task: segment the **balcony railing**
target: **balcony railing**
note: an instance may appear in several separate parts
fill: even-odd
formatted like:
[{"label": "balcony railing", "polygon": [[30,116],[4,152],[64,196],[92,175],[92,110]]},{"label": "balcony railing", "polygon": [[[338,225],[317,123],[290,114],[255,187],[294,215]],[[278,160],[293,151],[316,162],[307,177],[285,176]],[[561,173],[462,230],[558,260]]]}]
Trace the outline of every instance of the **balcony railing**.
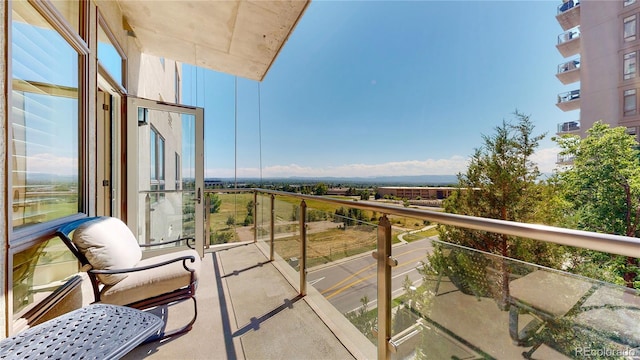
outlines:
[{"label": "balcony railing", "polygon": [[[612,353],[633,352],[640,344],[640,297],[637,291],[546,267],[439,241],[431,235],[400,235],[397,228],[428,228],[427,224],[438,224],[483,231],[488,234],[534,240],[538,244],[550,243],[632,257],[640,255],[640,240],[636,238],[566,229],[542,225],[513,222],[386,205],[367,201],[331,198],[259,189],[218,191],[220,213],[209,214],[208,227],[216,224],[237,234],[240,239],[263,243],[269,250],[270,259],[280,263],[298,277],[295,286],[300,295],[306,295],[310,285],[348,318],[376,346],[378,359],[423,357],[450,358],[516,358],[523,353],[530,357],[582,358],[592,351]],[[231,207],[224,201],[236,201]]]},{"label": "balcony railing", "polygon": [[556,76],[562,83],[566,85],[580,80],[580,59],[578,58],[562,63],[557,66],[557,72]]},{"label": "balcony railing", "polygon": [[575,0],[571,0],[567,1],[563,1],[563,3],[558,6],[556,18],[563,30],[567,30],[574,27],[580,25],[581,9],[579,1]]},{"label": "balcony railing", "polygon": [[580,52],[580,37],[581,35],[579,27],[575,27],[564,32],[557,36],[557,44],[556,46],[559,52],[565,57],[573,56]]},{"label": "balcony railing", "polygon": [[570,132],[579,131],[580,129],[580,122],[578,121],[569,121],[571,122],[566,122],[558,124],[557,129],[557,133],[566,133]]},{"label": "balcony railing", "polygon": [[580,36],[580,31],[578,26],[577,28],[571,29],[564,32],[558,35],[557,40],[557,44],[559,45],[578,39]]},{"label": "balcony railing", "polygon": [[580,5],[580,1],[578,0],[570,0],[566,1],[563,1],[563,3],[557,6],[557,13],[560,14],[572,9],[575,7]]}]

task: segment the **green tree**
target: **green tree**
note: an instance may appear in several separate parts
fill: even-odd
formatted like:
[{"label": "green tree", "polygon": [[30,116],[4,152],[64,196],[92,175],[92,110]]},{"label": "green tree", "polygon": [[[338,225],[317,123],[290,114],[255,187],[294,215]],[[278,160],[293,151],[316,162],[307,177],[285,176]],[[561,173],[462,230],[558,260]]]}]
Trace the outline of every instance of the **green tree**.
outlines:
[{"label": "green tree", "polygon": [[[636,237],[640,235],[639,227],[640,223],[640,154],[636,139],[627,133],[624,127],[611,128],[608,124],[596,122],[583,139],[576,136],[565,136],[555,139],[561,148],[561,155],[572,157],[574,163],[559,175],[564,200],[572,205],[567,217],[567,222],[582,230]],[[589,268],[596,272],[608,269],[613,272],[613,281],[631,287],[640,287],[640,279],[638,275],[638,258],[623,257],[593,252],[589,252],[589,260],[577,266],[585,271]],[[593,265],[598,266],[598,270],[593,270]]]},{"label": "green tree", "polygon": [[313,191],[315,195],[320,195],[318,196],[326,195],[328,191],[328,186],[325,184],[321,182],[314,186],[314,190]]},{"label": "green tree", "polygon": [[[537,182],[541,172],[531,158],[545,134],[533,135],[534,127],[529,116],[515,111],[515,122],[502,121],[502,125],[495,127],[495,132],[492,136],[483,135],[483,145],[476,149],[470,160],[466,173],[458,175],[458,190],[445,200],[443,205],[445,212],[520,222],[538,222],[538,209],[542,201],[542,186]],[[440,239],[449,242],[500,255],[506,257],[516,258],[548,266],[555,266],[561,261],[556,247],[546,243],[499,234],[448,226],[439,226]],[[496,288],[501,290],[497,295],[502,306],[508,294],[508,272],[504,261],[497,261],[493,266],[502,274]],[[456,260],[466,262],[465,258]]]},{"label": "green tree", "polygon": [[208,193],[205,195],[209,198],[210,204],[209,210],[211,214],[218,213],[220,210],[222,201],[216,193]]}]

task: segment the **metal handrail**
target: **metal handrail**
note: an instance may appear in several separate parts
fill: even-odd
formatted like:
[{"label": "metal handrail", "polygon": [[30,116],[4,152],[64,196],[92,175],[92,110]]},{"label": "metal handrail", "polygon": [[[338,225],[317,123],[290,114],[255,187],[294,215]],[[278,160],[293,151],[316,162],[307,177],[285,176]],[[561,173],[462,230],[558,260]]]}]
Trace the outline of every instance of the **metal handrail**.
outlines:
[{"label": "metal handrail", "polygon": [[301,296],[306,295],[307,290],[306,271],[306,255],[307,251],[306,218],[307,200],[341,205],[357,209],[374,211],[382,214],[378,226],[376,251],[372,254],[376,260],[377,288],[377,358],[381,360],[389,359],[403,339],[391,339],[391,310],[392,306],[391,291],[391,268],[398,265],[398,261],[392,257],[392,247],[391,224],[387,215],[397,215],[431,221],[442,224],[511,235],[557,244],[584,248],[632,257],[640,257],[640,239],[623,236],[567,229],[537,224],[532,224],[446,213],[429,210],[403,208],[364,201],[354,201],[256,188],[247,189],[221,189],[217,192],[253,192],[256,206],[258,193],[270,195],[271,211],[270,259],[274,260],[273,252],[274,248],[274,201],[276,196],[280,196],[300,199],[300,216],[299,221],[300,233],[299,292]]},{"label": "metal handrail", "polygon": [[285,196],[328,203],[339,204],[364,210],[370,210],[389,215],[398,215],[431,221],[441,224],[462,227],[470,229],[492,232],[527,238],[550,243],[594,250],[620,255],[638,258],[640,257],[640,239],[626,236],[598,233],[580,230],[575,230],[539,224],[533,224],[463,215],[447,213],[421,209],[403,208],[381,204],[375,204],[364,201],[352,201],[318,196],[255,188],[245,190],[280,196]]}]

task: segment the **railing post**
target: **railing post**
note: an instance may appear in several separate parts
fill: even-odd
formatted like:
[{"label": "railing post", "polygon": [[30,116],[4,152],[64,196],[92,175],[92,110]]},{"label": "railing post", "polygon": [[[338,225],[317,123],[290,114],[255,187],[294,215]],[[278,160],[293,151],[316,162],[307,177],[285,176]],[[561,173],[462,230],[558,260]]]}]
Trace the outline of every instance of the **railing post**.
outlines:
[{"label": "railing post", "polygon": [[258,215],[257,210],[258,208],[257,193],[258,195],[257,191],[254,191],[254,214],[253,218],[254,224],[254,243],[258,242],[257,241],[258,231]]},{"label": "railing post", "polygon": [[270,219],[270,260],[273,262],[275,258],[274,255],[275,249],[274,251],[275,243],[274,244],[275,236],[275,232],[274,234],[275,228],[275,195],[271,194],[270,211],[271,214]]},{"label": "railing post", "polygon": [[378,360],[384,360],[390,359],[391,355],[390,346],[389,342],[391,338],[391,263],[391,224],[386,215],[383,215],[379,220],[377,238],[377,252],[375,256],[377,260],[377,271],[378,331],[377,340],[378,338]]},{"label": "railing post", "polygon": [[300,285],[300,295],[305,297],[306,293],[306,245],[307,241],[306,220],[306,210],[307,206],[305,201],[302,199],[300,206],[299,220],[300,228],[300,256],[299,263]]}]

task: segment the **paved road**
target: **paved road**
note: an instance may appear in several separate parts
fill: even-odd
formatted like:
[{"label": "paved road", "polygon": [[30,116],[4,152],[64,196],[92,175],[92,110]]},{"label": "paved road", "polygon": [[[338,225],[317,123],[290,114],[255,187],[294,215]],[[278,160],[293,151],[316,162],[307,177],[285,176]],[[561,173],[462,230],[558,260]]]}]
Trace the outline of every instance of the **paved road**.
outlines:
[{"label": "paved road", "polygon": [[[349,312],[361,306],[361,300],[365,295],[369,301],[369,309],[376,308],[376,267],[375,260],[370,253],[362,256],[353,257],[345,261],[340,261],[325,265],[309,270],[307,277],[309,283],[324,295],[337,309],[343,313]],[[416,286],[422,281],[421,276],[416,269],[420,262],[426,258],[427,251],[432,251],[431,241],[427,238],[409,243],[393,246],[392,254],[398,261],[398,266],[392,269],[392,296],[396,297],[403,293],[403,283],[407,275]]]}]

